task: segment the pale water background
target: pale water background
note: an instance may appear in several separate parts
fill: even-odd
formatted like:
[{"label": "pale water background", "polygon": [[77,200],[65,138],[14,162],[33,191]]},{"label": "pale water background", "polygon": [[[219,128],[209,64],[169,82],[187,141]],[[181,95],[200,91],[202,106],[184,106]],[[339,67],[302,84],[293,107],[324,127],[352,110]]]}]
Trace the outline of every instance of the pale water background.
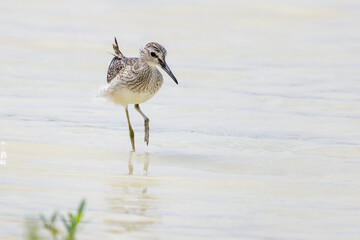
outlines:
[{"label": "pale water background", "polygon": [[[85,221],[78,239],[360,239],[360,5],[358,1],[151,1],[0,1],[0,138],[4,154],[0,166],[0,239],[23,239],[25,218],[38,218],[40,212],[49,215],[55,210],[64,213],[74,209],[83,197],[87,199]],[[143,118],[131,107],[130,114],[135,132],[137,152],[132,155],[124,109],[96,98],[97,90],[104,83],[114,36],[117,36],[121,51],[127,56],[137,56],[140,47],[151,41],[161,42],[168,50],[168,63],[179,81],[178,86],[166,75],[163,89],[152,99],[141,106],[150,119],[150,143],[148,147],[143,143]]]}]

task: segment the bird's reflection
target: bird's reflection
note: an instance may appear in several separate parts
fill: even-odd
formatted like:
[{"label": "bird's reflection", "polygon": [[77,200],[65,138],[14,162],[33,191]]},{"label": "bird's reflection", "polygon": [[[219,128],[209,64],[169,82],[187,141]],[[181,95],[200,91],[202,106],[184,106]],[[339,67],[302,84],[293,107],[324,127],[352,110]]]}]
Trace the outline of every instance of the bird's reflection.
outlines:
[{"label": "bird's reflection", "polygon": [[133,173],[133,165],[132,160],[133,156],[133,152],[129,152],[129,156],[128,165],[129,173],[127,174],[132,175]]},{"label": "bird's reflection", "polygon": [[[130,151],[128,161],[128,168],[129,170],[128,175],[121,175],[115,178],[117,180],[110,183],[111,193],[107,199],[109,211],[109,215],[105,221],[109,231],[113,233],[123,233],[141,230],[147,226],[157,222],[157,217],[153,216],[149,213],[149,210],[157,209],[157,199],[155,195],[148,193],[148,189],[155,185],[157,180],[147,177],[150,159],[150,153],[138,154]],[[134,161],[136,163],[140,161],[144,163],[144,173],[140,175],[134,174]],[[135,165],[135,174],[136,172],[136,164]]]},{"label": "bird's reflection", "polygon": [[[139,154],[135,156],[142,158],[144,162],[144,166],[143,171],[144,169],[144,175],[146,175],[148,174],[148,170],[150,161],[150,155],[147,151],[145,154]],[[128,167],[129,171],[128,173],[129,175],[133,175],[134,166],[133,165],[133,155],[136,153],[132,152],[129,152]]]}]

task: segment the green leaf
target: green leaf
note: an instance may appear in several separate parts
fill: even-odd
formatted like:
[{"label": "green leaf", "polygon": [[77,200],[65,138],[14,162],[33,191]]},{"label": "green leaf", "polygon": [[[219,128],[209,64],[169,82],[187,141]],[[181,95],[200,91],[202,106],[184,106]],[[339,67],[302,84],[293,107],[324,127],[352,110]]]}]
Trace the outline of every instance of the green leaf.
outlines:
[{"label": "green leaf", "polygon": [[69,218],[71,222],[75,219],[74,215],[72,213],[68,213]]},{"label": "green leaf", "polygon": [[71,226],[67,223],[66,219],[62,216],[61,218],[63,223],[68,231],[69,231]]},{"label": "green leaf", "polygon": [[53,223],[55,222],[58,216],[57,212],[54,212],[52,216],[50,221]]},{"label": "green leaf", "polygon": [[44,225],[47,224],[47,221],[45,216],[41,214],[40,217],[41,222],[42,221]]},{"label": "green leaf", "polygon": [[86,201],[84,200],[86,199],[83,199],[80,204],[78,208],[77,221],[77,222],[81,222],[80,221],[82,217]]}]

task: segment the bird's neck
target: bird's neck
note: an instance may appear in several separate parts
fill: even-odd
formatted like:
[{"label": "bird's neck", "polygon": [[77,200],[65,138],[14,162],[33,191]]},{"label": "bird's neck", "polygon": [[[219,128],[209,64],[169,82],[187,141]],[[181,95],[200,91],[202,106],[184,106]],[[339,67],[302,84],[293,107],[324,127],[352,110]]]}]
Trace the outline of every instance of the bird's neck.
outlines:
[{"label": "bird's neck", "polygon": [[143,59],[141,59],[142,62],[146,64],[154,70],[156,69],[156,65],[158,65],[152,61],[148,61]]}]

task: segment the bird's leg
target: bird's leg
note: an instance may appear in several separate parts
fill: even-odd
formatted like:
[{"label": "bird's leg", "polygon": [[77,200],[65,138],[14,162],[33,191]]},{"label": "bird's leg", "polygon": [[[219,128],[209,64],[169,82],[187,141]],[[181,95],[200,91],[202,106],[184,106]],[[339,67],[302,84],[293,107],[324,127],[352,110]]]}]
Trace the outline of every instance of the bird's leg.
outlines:
[{"label": "bird's leg", "polygon": [[132,147],[132,151],[135,151],[134,136],[134,132],[131,125],[128,111],[128,107],[126,106],[125,108],[127,120],[128,121],[129,133]]},{"label": "bird's leg", "polygon": [[148,146],[149,140],[149,119],[140,109],[139,104],[135,104],[135,109],[141,114],[144,119],[145,131],[145,135],[144,140]]}]

